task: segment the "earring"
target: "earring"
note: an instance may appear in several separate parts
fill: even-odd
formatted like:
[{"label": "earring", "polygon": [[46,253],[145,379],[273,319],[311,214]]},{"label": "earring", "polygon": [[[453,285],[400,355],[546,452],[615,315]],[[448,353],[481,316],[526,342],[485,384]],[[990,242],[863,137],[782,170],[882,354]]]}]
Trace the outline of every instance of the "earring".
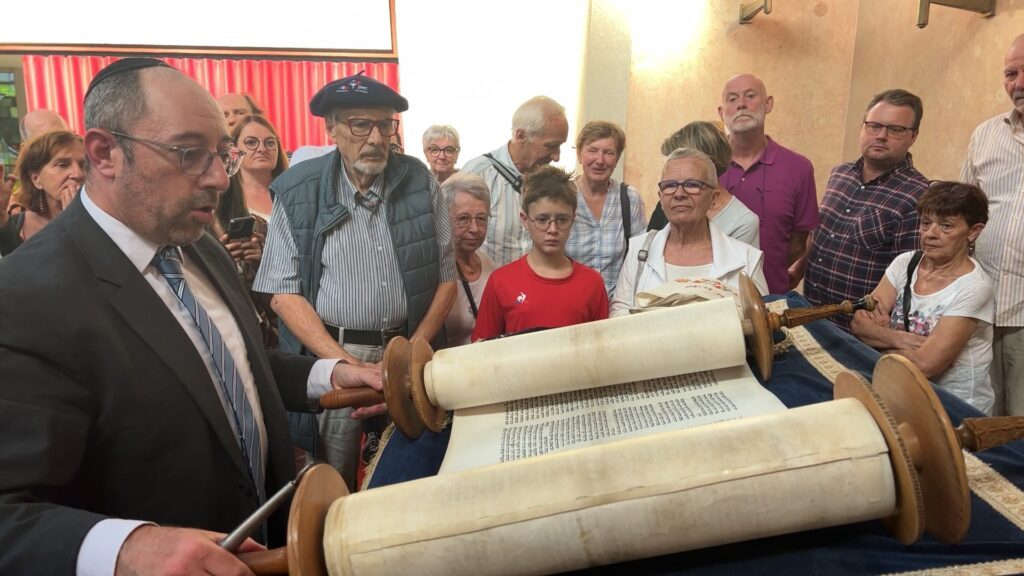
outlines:
[{"label": "earring", "polygon": [[48,211],[48,206],[46,198],[46,195],[44,191],[40,191],[37,196],[36,209],[35,211],[39,214],[46,214]]},{"label": "earring", "polygon": [[973,257],[975,252],[975,240],[969,240],[968,245],[968,256]]}]

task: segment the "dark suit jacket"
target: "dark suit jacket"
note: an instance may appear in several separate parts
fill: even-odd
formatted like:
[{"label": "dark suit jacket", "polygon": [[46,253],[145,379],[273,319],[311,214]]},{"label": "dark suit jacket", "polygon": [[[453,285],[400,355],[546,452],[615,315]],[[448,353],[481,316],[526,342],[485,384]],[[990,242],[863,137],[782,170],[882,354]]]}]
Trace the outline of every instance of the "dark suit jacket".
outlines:
[{"label": "dark suit jacket", "polygon": [[[204,363],[178,322],[143,277],[88,214],[79,198],[39,233],[0,263],[0,541],[0,574],[73,574],[80,544],[92,526],[106,516],[144,520],[228,532],[256,508],[258,502],[234,434]],[[244,336],[268,435],[266,491],[269,496],[295,475],[285,411],[306,408],[305,386],[314,359],[264,351],[254,309],[227,252],[207,234],[198,243],[183,248],[191,262],[198,262],[233,313]],[[270,521],[270,545],[283,544],[286,507]]]}]

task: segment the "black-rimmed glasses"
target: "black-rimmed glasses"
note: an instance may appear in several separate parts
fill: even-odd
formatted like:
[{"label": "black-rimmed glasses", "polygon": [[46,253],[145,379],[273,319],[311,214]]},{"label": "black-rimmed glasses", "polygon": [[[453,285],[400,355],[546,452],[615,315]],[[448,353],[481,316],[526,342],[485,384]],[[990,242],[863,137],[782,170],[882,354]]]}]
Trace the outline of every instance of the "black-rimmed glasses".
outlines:
[{"label": "black-rimmed glasses", "polygon": [[552,222],[554,223],[557,229],[563,231],[569,229],[571,226],[573,221],[573,217],[569,215],[563,214],[552,216],[545,214],[541,214],[535,218],[525,217],[531,222],[540,230],[548,230]]},{"label": "black-rimmed glasses", "polygon": [[457,152],[459,152],[459,148],[455,147],[449,146],[442,148],[432,145],[427,147],[427,151],[428,155],[435,157],[441,154],[449,158],[454,157]]},{"label": "black-rimmed glasses", "polygon": [[273,137],[269,137],[262,140],[253,136],[243,138],[242,142],[246,149],[254,151],[258,149],[261,142],[267,151],[276,151],[279,146],[279,142],[277,138]]},{"label": "black-rimmed glasses", "polygon": [[179,154],[179,168],[186,174],[196,176],[204,174],[209,168],[215,157],[219,157],[228,176],[233,176],[238,170],[244,153],[233,146],[224,151],[218,152],[213,152],[203,147],[186,147],[174,145],[129,135],[113,131],[108,131],[113,135],[121,138],[142,143]]},{"label": "black-rimmed glasses", "polygon": [[884,130],[888,137],[899,139],[915,128],[898,125],[888,125],[870,121],[865,121],[863,124],[866,132],[872,136],[877,136]]},{"label": "black-rimmed glasses", "polygon": [[341,122],[347,125],[353,136],[362,137],[369,136],[375,126],[383,137],[391,137],[397,134],[399,125],[399,120],[395,119],[389,119],[376,121],[369,119],[356,117],[342,120]]},{"label": "black-rimmed glasses", "polygon": [[658,182],[658,187],[661,194],[667,196],[674,195],[681,187],[687,195],[697,195],[708,189],[713,189],[711,185],[699,180],[690,179],[685,181],[669,180],[665,180]]}]

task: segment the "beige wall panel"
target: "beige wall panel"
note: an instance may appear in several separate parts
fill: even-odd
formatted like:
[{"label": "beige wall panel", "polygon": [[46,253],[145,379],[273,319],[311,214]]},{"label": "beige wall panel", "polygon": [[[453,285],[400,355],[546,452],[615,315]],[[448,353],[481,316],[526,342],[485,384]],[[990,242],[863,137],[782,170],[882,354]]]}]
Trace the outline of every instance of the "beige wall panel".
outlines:
[{"label": "beige wall panel", "polygon": [[846,161],[860,156],[858,141],[864,107],[873,95],[888,88],[904,88],[920,96],[924,104],[923,124],[917,141],[911,149],[916,166],[929,179],[954,179],[958,177],[970,136],[978,123],[1012,107],[1002,85],[1003,59],[1011,39],[1024,32],[1024,0],[997,0],[995,17],[986,19],[977,14],[942,6],[931,6],[929,25],[924,30],[916,28],[918,1],[861,0],[843,155]]},{"label": "beige wall panel", "polygon": [[781,143],[809,157],[814,164],[820,193],[831,167],[841,160],[858,16],[857,3],[840,0],[812,2],[793,0],[775,0],[772,15],[759,15],[751,25],[738,25],[739,1],[726,0],[660,0],[633,4],[629,19],[632,36],[629,103],[627,113],[630,141],[625,157],[625,180],[642,190],[649,213],[657,201],[656,187],[662,161],[660,146],[664,137],[692,120],[716,120],[722,84],[736,73],[749,72],[762,76],[775,100],[775,109],[767,118],[768,133]]}]

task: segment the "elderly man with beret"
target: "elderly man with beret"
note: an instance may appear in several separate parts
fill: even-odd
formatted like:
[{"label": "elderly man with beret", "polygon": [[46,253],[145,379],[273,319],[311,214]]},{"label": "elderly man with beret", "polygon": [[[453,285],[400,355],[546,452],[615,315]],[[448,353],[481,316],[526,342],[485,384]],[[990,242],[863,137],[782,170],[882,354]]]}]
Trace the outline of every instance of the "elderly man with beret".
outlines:
[{"label": "elderly man with beret", "polygon": [[[380,363],[385,345],[395,336],[421,337],[434,341],[456,296],[454,258],[447,206],[427,166],[413,157],[389,151],[389,143],[398,133],[396,114],[408,109],[408,101],[389,87],[359,73],[327,84],[310,101],[311,114],[325,118],[327,133],[338,148],[332,153],[300,163],[277,178],[271,185],[275,198],[263,261],[252,289],[273,295],[272,306],[281,318],[281,348],[324,358],[343,358],[352,363]],[[360,422],[350,418],[348,409],[321,414],[315,452],[340,470],[350,486],[354,484],[361,432]]]}]

